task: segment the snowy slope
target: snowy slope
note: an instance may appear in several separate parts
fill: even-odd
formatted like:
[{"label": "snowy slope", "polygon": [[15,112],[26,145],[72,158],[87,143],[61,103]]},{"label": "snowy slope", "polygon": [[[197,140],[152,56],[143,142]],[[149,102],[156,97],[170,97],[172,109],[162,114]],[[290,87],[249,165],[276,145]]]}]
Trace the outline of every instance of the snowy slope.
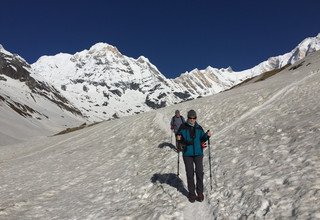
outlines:
[{"label": "snowy slope", "polygon": [[[0,219],[7,219],[320,219],[320,213],[320,116],[320,53],[316,52],[308,57],[267,80],[234,89],[214,95],[137,115],[101,123],[95,126],[61,136],[40,139],[25,143],[0,147]],[[211,129],[214,133],[211,142],[213,181],[213,191],[210,190],[209,181],[208,149],[205,156],[205,202],[190,204],[186,197],[185,175],[182,162],[180,168],[181,180],[175,176],[177,169],[177,154],[173,149],[169,123],[175,109],[180,109],[183,115],[191,108],[197,110],[199,123],[206,129]]]},{"label": "snowy slope", "polygon": [[78,125],[87,120],[82,117],[80,112],[73,106],[55,89],[44,81],[37,81],[30,75],[31,69],[29,65],[20,56],[12,54],[5,50],[0,44],[0,145],[19,142],[20,141],[27,140],[31,137],[36,136],[47,135],[62,129],[66,126]]}]

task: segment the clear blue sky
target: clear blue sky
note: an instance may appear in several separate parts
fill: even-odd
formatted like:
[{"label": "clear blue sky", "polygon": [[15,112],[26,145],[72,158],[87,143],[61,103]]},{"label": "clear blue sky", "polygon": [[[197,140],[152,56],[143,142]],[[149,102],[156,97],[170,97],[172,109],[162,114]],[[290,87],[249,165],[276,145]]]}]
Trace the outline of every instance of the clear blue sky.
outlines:
[{"label": "clear blue sky", "polygon": [[19,54],[30,63],[35,62],[41,55],[54,55],[60,52],[73,54],[88,48],[98,42],[104,42],[117,47],[122,54],[135,58],[144,55],[167,77],[172,78],[195,68],[203,69],[210,65],[216,68],[225,68],[230,66],[236,71],[248,69],[272,56],[278,55],[288,52],[305,38],[316,36],[320,31],[320,0],[223,0],[217,1],[211,0],[69,0],[2,0],[0,7],[0,43],[10,52]]}]

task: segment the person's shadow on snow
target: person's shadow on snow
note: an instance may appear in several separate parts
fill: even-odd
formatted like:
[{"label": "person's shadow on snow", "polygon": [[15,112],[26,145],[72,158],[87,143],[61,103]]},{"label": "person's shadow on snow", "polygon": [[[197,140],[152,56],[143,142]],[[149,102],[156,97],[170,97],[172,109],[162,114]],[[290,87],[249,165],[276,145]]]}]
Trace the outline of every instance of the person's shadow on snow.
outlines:
[{"label": "person's shadow on snow", "polygon": [[167,184],[175,188],[185,196],[187,197],[188,196],[188,192],[185,188],[182,181],[176,174],[172,173],[164,174],[157,173],[152,176],[151,181],[153,183]]},{"label": "person's shadow on snow", "polygon": [[158,145],[160,146],[157,147],[162,148],[169,147],[170,148],[177,152],[177,150],[176,146],[171,143],[165,142],[162,143]]}]

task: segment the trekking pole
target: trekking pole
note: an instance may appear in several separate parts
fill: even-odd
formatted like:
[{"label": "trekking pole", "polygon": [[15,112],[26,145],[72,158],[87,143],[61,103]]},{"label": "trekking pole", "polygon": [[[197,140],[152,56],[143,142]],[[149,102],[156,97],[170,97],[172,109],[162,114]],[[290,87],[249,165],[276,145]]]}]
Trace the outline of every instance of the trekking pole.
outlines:
[{"label": "trekking pole", "polygon": [[[209,157],[209,162],[210,176],[210,185],[212,191],[212,178],[211,163],[211,157],[210,142],[210,138],[209,136],[208,143]],[[209,132],[209,131],[210,130],[206,131]]]},{"label": "trekking pole", "polygon": [[179,171],[180,157],[180,153],[179,144],[180,144],[176,139],[176,148],[178,153],[177,168],[177,175],[179,178]]},{"label": "trekking pole", "polygon": [[180,151],[178,149],[178,160],[177,173],[178,178],[179,176],[179,165],[180,161],[179,163],[180,157]]}]

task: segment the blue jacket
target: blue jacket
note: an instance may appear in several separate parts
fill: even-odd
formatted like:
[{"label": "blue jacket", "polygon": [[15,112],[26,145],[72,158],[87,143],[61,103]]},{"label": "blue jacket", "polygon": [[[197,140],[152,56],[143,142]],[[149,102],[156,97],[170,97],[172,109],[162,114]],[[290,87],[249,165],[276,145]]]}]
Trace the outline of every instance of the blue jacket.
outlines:
[{"label": "blue jacket", "polygon": [[186,121],[186,123],[182,124],[179,129],[177,133],[181,135],[181,140],[179,141],[180,147],[182,144],[183,148],[183,156],[203,156],[203,150],[201,146],[201,142],[203,142],[207,141],[209,137],[208,136],[204,131],[202,127],[197,123],[196,122],[194,126],[189,125]]}]

